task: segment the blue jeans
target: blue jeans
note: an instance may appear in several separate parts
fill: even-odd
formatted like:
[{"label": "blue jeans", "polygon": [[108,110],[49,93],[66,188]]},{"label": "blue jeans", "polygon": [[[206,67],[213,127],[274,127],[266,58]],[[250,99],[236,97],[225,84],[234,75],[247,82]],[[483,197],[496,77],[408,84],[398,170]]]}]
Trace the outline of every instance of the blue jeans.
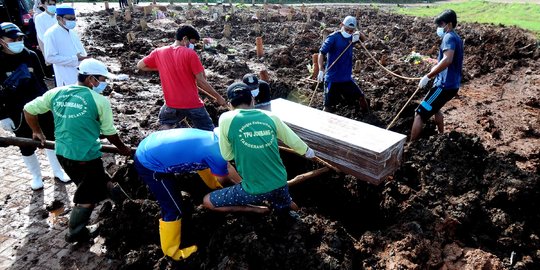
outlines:
[{"label": "blue jeans", "polygon": [[190,119],[195,128],[204,130],[213,131],[214,127],[215,127],[209,115],[204,106],[199,108],[187,109],[178,109],[169,107],[164,104],[161,108],[159,114],[159,120],[160,124],[164,125],[169,125],[175,127],[181,127],[183,126],[178,126],[184,118]]},{"label": "blue jeans", "polygon": [[141,164],[135,156],[134,160],[134,164],[139,176],[142,180],[149,188],[156,198],[161,208],[161,214],[163,221],[176,221],[182,217],[181,207],[181,200],[182,196],[179,188],[178,181],[175,181],[174,174],[159,173],[148,169]]}]

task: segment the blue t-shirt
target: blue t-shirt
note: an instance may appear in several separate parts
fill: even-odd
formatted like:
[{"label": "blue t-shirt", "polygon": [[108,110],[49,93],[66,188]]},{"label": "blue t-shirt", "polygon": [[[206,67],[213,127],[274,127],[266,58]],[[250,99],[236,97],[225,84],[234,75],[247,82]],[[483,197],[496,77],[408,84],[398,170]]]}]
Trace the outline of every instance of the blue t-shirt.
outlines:
[{"label": "blue t-shirt", "polygon": [[139,145],[135,154],[139,162],[146,168],[153,171],[164,173],[185,173],[209,168],[214,175],[223,176],[228,175],[227,163],[221,155],[217,136],[212,131],[208,131],[191,128],[179,128],[154,132],[144,139]]},{"label": "blue t-shirt", "polygon": [[456,89],[460,87],[461,77],[462,77],[463,57],[463,43],[461,39],[458,34],[452,31],[445,34],[442,41],[439,51],[438,60],[441,61],[443,57],[444,51],[449,50],[453,50],[454,54],[452,62],[447,68],[438,74],[434,82],[435,86],[441,87],[444,89]]},{"label": "blue t-shirt", "polygon": [[348,38],[344,38],[342,34],[338,31],[329,35],[326,39],[322,45],[319,52],[327,56],[326,68],[327,72],[325,78],[325,82],[346,82],[352,80],[353,54],[353,46],[350,46],[347,50],[335,64],[332,68],[328,70],[328,68],[338,57],[349,44],[352,40],[352,37]]}]

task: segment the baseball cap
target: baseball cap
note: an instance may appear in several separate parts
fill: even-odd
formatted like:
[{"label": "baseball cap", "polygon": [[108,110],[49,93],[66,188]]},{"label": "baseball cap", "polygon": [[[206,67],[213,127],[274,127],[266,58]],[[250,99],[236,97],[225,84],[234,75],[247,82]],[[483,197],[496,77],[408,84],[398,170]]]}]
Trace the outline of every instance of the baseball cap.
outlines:
[{"label": "baseball cap", "polygon": [[84,60],[80,63],[78,68],[79,70],[79,74],[88,75],[98,75],[106,77],[112,79],[116,78],[116,75],[110,73],[104,63],[95,59],[90,58]]},{"label": "baseball cap", "polygon": [[14,39],[15,39],[20,36],[25,36],[25,35],[20,29],[18,26],[12,23],[8,22],[5,22],[0,24],[0,37],[8,37]]},{"label": "baseball cap", "polygon": [[247,96],[251,97],[251,90],[247,84],[241,82],[237,82],[230,85],[227,89],[227,96],[230,102],[234,101],[236,99]]},{"label": "baseball cap", "polygon": [[259,81],[256,75],[254,74],[247,74],[243,77],[242,81],[252,90],[259,88]]},{"label": "baseball cap", "polygon": [[346,16],[343,21],[342,23],[345,27],[352,28],[356,28],[357,24],[357,21],[355,17],[351,16]]}]

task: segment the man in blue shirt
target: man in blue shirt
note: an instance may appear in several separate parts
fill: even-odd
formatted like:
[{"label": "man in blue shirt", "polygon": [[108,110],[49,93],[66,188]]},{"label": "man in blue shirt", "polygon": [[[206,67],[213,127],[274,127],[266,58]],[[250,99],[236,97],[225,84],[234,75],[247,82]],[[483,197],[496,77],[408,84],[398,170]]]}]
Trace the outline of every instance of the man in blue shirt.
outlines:
[{"label": "man in blue shirt", "polygon": [[438,63],[433,67],[429,73],[423,76],[419,84],[419,88],[424,88],[428,83],[430,79],[435,78],[433,86],[416,110],[416,114],[411,131],[411,141],[417,140],[421,132],[424,122],[428,120],[431,116],[435,115],[435,120],[439,133],[444,133],[444,118],[440,110],[443,106],[457,94],[460,86],[463,63],[463,43],[460,37],[454,30],[457,25],[457,14],[452,10],[445,10],[435,18],[434,22],[437,26],[437,35],[443,39],[439,50]]},{"label": "man in blue shirt", "polygon": [[[360,40],[364,41],[368,38],[362,33],[357,30],[357,22],[355,17],[347,16],[341,24],[341,30],[333,33],[328,36],[321,47],[318,59],[318,64],[320,68],[318,75],[318,81],[325,81],[324,87],[325,91],[324,100],[324,111],[331,112],[341,99],[348,100],[358,100],[363,113],[369,111],[369,106],[362,91],[352,78],[353,56],[353,45],[349,46],[350,42],[355,43]],[[325,67],[324,62],[325,55],[328,59]],[[343,55],[338,60],[338,58],[343,51]]]},{"label": "man in blue shirt", "polygon": [[159,222],[161,247],[164,254],[177,261],[185,259],[198,249],[194,246],[180,249],[181,235],[181,221],[182,213],[180,206],[182,197],[178,182],[174,177],[174,173],[189,173],[196,170],[207,186],[212,189],[221,188],[223,183],[229,180],[238,184],[241,180],[233,167],[228,165],[221,155],[217,136],[211,131],[188,128],[181,128],[154,132],[144,139],[139,145],[135,154],[135,167],[140,177],[147,185],[156,198],[161,208],[161,218]]}]

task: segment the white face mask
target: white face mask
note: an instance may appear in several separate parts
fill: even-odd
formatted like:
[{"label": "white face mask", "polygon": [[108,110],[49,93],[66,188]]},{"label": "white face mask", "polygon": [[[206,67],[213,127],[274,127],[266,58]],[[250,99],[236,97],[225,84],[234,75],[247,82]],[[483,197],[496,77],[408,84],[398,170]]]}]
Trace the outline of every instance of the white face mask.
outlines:
[{"label": "white face mask", "polygon": [[24,48],[24,42],[22,41],[17,41],[15,42],[7,43],[8,49],[15,54],[21,53]]},{"label": "white face mask", "polygon": [[443,36],[444,38],[445,32],[444,27],[438,27],[436,32],[438,36],[442,38]]},{"label": "white face mask", "polygon": [[342,28],[341,31],[342,36],[345,38],[349,38],[353,35],[351,34],[350,34],[343,29],[345,28]]}]

